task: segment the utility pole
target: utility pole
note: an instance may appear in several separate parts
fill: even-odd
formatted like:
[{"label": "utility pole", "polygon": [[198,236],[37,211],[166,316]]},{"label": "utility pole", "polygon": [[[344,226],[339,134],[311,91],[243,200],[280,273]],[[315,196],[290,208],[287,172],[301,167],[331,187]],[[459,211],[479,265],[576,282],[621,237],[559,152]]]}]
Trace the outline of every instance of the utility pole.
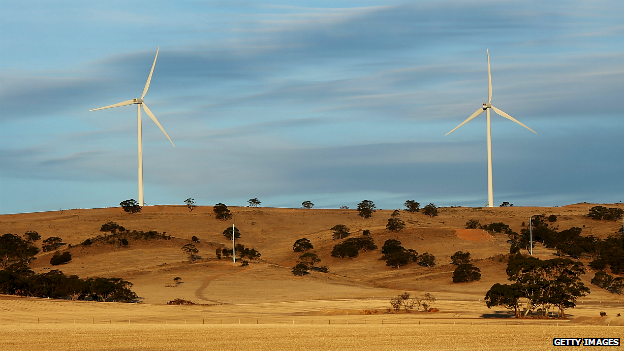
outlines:
[{"label": "utility pole", "polygon": [[530,254],[532,257],[533,253],[532,235],[532,217],[531,215],[529,223],[530,237]]},{"label": "utility pole", "polygon": [[233,262],[236,263],[235,252],[235,226],[233,222],[232,230],[232,234],[233,252]]}]

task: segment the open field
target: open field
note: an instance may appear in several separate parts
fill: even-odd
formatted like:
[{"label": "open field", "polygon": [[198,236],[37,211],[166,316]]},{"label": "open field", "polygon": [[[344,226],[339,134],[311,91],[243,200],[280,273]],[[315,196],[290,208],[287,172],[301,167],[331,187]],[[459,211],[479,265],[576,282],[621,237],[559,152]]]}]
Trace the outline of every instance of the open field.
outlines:
[{"label": "open field", "polygon": [[[126,214],[119,208],[61,211],[0,216],[0,230],[4,233],[22,234],[30,230],[37,231],[44,238],[58,236],[71,246],[72,262],[59,266],[50,266],[51,252],[38,254],[31,266],[36,273],[56,269],[85,278],[96,276],[119,277],[132,282],[141,302],[137,304],[103,303],[0,296],[0,349],[32,350],[49,349],[101,350],[170,350],[191,347],[218,349],[447,349],[552,349],[552,337],[621,337],[624,324],[624,298],[589,284],[594,272],[589,269],[583,280],[592,293],[580,299],[576,308],[567,310],[568,320],[515,320],[504,308],[488,309],[482,299],[492,284],[507,282],[505,255],[510,251],[506,236],[462,228],[469,219],[478,219],[481,223],[504,222],[518,232],[532,214],[557,214],[559,231],[574,226],[583,228],[583,234],[604,238],[615,233],[622,224],[618,222],[593,220],[585,216],[592,203],[550,208],[441,208],[439,216],[431,218],[418,213],[400,212],[407,228],[397,233],[384,229],[392,210],[379,210],[369,219],[360,218],[355,210],[232,208],[233,221],[241,232],[240,243],[259,251],[263,256],[246,266],[215,257],[215,249],[232,245],[221,233],[233,223],[216,220],[211,207],[197,207],[192,213],[184,206],[146,206],[140,214]],[[330,227],[344,223],[355,237],[368,228],[378,247],[387,239],[399,239],[405,247],[436,255],[437,266],[428,268],[412,264],[398,269],[386,267],[379,250],[364,252],[354,259],[331,258],[330,252],[335,244]],[[129,245],[94,244],[87,247],[78,244],[103,233],[98,229],[109,220],[132,230],[155,230],[172,236],[171,240],[130,241]],[[388,314],[389,299],[405,291],[418,295],[428,292],[436,296],[437,313]],[[300,255],[292,250],[293,241],[304,237],[310,240],[329,273],[313,272],[305,277],[294,277],[290,271]],[[469,252],[482,273],[482,280],[472,283],[454,284],[449,256],[460,250]],[[197,236],[200,260],[190,264],[180,248],[190,242],[193,235]],[[544,259],[555,257],[552,251],[538,245],[533,254]],[[177,298],[193,301],[196,305],[172,306],[165,303]],[[174,277],[181,277],[181,283],[174,284]],[[608,316],[598,317],[603,310]]]}]

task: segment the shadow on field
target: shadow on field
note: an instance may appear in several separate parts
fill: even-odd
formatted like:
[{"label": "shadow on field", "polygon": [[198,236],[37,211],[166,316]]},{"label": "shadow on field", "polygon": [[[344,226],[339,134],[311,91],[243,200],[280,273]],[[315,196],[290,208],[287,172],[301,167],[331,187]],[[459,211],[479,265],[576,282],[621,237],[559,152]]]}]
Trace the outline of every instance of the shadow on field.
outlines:
[{"label": "shadow on field", "polygon": [[489,318],[504,319],[515,318],[515,314],[513,312],[507,311],[494,311],[494,313],[484,314],[481,315],[481,318]]}]

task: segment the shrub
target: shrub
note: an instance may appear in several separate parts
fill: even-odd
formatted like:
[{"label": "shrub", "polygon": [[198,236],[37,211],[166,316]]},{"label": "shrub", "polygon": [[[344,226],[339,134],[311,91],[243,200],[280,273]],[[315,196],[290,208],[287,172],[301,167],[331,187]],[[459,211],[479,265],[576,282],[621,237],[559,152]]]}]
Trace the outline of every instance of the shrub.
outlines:
[{"label": "shrub", "polygon": [[455,253],[450,257],[452,261],[452,264],[456,265],[467,264],[470,262],[470,254],[471,253],[467,252],[458,251]]},{"label": "shrub", "polygon": [[296,240],[294,244],[293,245],[293,251],[296,252],[304,252],[310,250],[314,248],[311,242],[306,238],[302,238],[297,240]]},{"label": "shrub", "polygon": [[466,282],[470,282],[477,281],[481,279],[481,274],[479,268],[471,264],[461,264],[456,267],[453,273],[453,282],[455,283]]},{"label": "shrub", "polygon": [[65,252],[61,254],[57,252],[50,260],[50,264],[53,265],[58,265],[66,263],[70,261],[71,261],[72,257],[70,252]]},{"label": "shrub", "polygon": [[126,212],[134,214],[135,213],[141,212],[142,208],[138,203],[137,201],[133,199],[128,199],[130,200],[125,200],[120,203],[120,205],[123,209]]},{"label": "shrub", "polygon": [[424,207],[422,212],[424,212],[422,213],[431,217],[434,217],[438,215],[438,210],[436,206],[432,203],[430,203]]},{"label": "shrub", "polygon": [[397,232],[403,229],[404,229],[405,225],[404,221],[403,221],[399,218],[389,218],[386,227],[389,231]]},{"label": "shrub", "polygon": [[421,266],[428,267],[434,267],[435,265],[435,259],[434,255],[427,253],[423,253],[422,255],[418,256],[418,260],[417,264]]},{"label": "shrub", "polygon": [[294,266],[292,270],[292,274],[296,276],[303,276],[310,273],[308,273],[308,269],[309,269],[307,265],[303,263],[298,263],[298,264]]},{"label": "shrub", "polygon": [[227,207],[225,204],[221,203],[216,203],[213,208],[213,212],[215,213],[215,218],[224,221],[232,218],[232,216],[231,212]]},{"label": "shrub", "polygon": [[338,224],[331,228],[332,232],[333,230],[333,235],[332,235],[334,240],[338,239],[342,239],[347,237],[350,235],[350,231],[348,227],[342,224]]},{"label": "shrub", "polygon": [[467,229],[476,229],[480,228],[481,224],[480,226],[479,220],[471,219],[470,220],[466,222],[465,227]]}]

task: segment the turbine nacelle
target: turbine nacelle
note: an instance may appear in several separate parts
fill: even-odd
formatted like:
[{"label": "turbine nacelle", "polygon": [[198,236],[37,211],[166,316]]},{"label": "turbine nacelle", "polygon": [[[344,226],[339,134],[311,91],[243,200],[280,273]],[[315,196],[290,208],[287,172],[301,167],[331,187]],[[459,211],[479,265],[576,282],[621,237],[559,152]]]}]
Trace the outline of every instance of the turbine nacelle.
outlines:
[{"label": "turbine nacelle", "polygon": [[493,108],[492,107],[491,103],[485,103],[481,104],[483,105],[482,109],[485,110],[489,108]]},{"label": "turbine nacelle", "polygon": [[143,104],[143,99],[141,98],[134,98],[133,101],[134,104]]}]

